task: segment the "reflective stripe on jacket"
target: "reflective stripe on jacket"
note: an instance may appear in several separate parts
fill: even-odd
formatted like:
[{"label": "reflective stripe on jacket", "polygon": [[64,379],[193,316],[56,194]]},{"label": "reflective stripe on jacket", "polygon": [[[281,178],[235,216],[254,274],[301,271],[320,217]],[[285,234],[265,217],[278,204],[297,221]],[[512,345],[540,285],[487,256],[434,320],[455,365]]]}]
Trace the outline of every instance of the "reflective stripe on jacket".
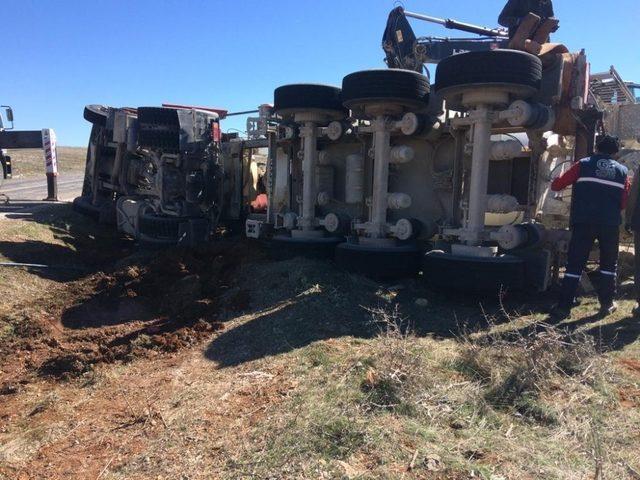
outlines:
[{"label": "reflective stripe on jacket", "polygon": [[598,154],[581,160],[572,166],[571,169],[553,182],[552,189],[559,190],[573,183],[571,218],[571,224],[586,223],[617,226],[622,223],[621,211],[625,206],[629,188],[627,173],[627,168],[605,155]]}]

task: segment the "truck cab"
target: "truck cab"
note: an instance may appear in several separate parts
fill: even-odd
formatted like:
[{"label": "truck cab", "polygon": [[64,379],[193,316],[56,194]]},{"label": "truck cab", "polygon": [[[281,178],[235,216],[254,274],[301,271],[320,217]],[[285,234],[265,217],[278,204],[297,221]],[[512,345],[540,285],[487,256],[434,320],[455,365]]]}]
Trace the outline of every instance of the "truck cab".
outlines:
[{"label": "truck cab", "polygon": [[[11,107],[7,106],[0,106],[0,132],[13,129],[13,112]],[[11,158],[7,155],[7,151],[0,148],[0,165],[2,169],[2,174],[0,177],[0,184],[6,179],[11,178],[12,169],[11,168]]]}]

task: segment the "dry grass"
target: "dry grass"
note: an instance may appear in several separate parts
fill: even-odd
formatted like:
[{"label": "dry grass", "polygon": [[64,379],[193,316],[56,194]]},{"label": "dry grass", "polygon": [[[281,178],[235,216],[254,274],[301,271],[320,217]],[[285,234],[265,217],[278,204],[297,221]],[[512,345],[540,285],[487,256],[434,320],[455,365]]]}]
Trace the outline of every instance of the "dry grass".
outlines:
[{"label": "dry grass", "polygon": [[415,338],[409,323],[400,313],[397,304],[392,310],[378,309],[370,310],[374,321],[380,329],[379,340],[379,351],[373,360],[372,365],[366,370],[360,387],[365,394],[363,404],[366,410],[384,409],[400,413],[412,414],[417,406],[421,394],[429,380],[425,377],[427,370],[426,359],[417,342],[410,340]]},{"label": "dry grass", "polygon": [[[14,177],[24,177],[44,174],[44,166],[43,151],[38,149],[25,149],[23,150],[8,150],[8,154],[12,159],[12,167]],[[60,172],[80,172],[84,171],[86,159],[86,148],[80,147],[58,147],[58,168]]]},{"label": "dry grass", "polygon": [[568,384],[576,379],[600,381],[605,374],[607,363],[604,358],[598,356],[593,338],[584,334],[570,333],[547,325],[541,331],[533,330],[527,333],[519,332],[502,334],[498,333],[476,337],[465,335],[461,337],[461,347],[457,368],[472,379],[481,382],[486,390],[485,399],[494,407],[500,409],[511,409],[527,418],[549,424],[557,424],[558,420],[552,411],[538,402],[543,394],[561,383]]},{"label": "dry grass", "polygon": [[381,326],[380,334],[373,340],[314,345],[299,353],[298,367],[292,372],[301,383],[285,409],[251,436],[258,449],[246,448],[227,468],[236,473],[244,458],[252,458],[251,476],[274,479],[284,464],[290,477],[311,479],[318,470],[331,478],[427,478],[540,478],[551,479],[606,478],[634,478],[630,472],[640,464],[639,454],[632,447],[640,419],[639,414],[620,407],[616,389],[630,386],[608,358],[596,351],[593,340],[581,335],[572,336],[552,327],[538,334],[473,339],[469,336],[451,342],[416,337],[396,308],[372,310],[375,323]]},{"label": "dry grass", "polygon": [[[24,409],[27,429],[36,433],[51,424],[58,427],[37,440],[38,449],[49,454],[90,455],[95,461],[89,471],[114,479],[155,477],[224,478],[403,478],[468,479],[475,478],[562,479],[595,478],[598,470],[607,478],[633,479],[631,469],[639,467],[635,436],[640,423],[637,411],[619,406],[616,390],[628,385],[607,359],[591,349],[571,348],[553,334],[504,342],[441,340],[415,337],[394,308],[376,311],[375,322],[383,327],[373,339],[346,338],[323,341],[273,357],[219,370],[195,351],[174,359],[138,362],[127,367],[103,370],[96,381],[59,387],[40,398],[58,398],[56,405],[39,399]],[[513,372],[531,369],[535,382],[518,375],[520,396],[510,405],[492,403],[492,394]],[[534,390],[536,404],[553,413],[554,422],[518,409],[518,401]],[[13,420],[9,431],[18,439],[27,432]],[[39,461],[35,464],[39,472],[55,472]],[[530,358],[546,358],[541,365],[531,364]],[[23,451],[9,458],[33,458]],[[474,351],[474,363],[462,369]],[[483,370],[481,376],[471,370]]]}]

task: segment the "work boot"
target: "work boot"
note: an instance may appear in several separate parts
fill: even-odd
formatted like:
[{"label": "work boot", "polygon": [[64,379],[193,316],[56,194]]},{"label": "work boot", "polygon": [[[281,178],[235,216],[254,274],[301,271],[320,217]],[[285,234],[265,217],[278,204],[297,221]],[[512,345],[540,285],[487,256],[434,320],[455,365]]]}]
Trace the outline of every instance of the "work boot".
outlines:
[{"label": "work boot", "polygon": [[616,312],[618,308],[617,302],[613,301],[612,302],[601,305],[599,312],[599,315],[604,318]]}]

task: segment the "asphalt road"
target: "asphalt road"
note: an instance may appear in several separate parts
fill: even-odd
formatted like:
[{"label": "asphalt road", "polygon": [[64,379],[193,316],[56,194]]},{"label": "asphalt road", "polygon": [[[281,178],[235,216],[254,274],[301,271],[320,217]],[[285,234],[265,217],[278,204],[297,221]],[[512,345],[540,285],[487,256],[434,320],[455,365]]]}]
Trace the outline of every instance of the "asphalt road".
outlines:
[{"label": "asphalt road", "polygon": [[[51,204],[51,202],[44,202],[43,200],[47,195],[46,176],[40,177],[30,177],[26,178],[5,180],[0,189],[0,216],[7,216],[7,214],[15,213],[26,214],[42,206]],[[58,200],[62,202],[72,201],[77,196],[81,193],[84,174],[82,171],[77,173],[61,173],[58,177]]]},{"label": "asphalt road", "polygon": [[[6,180],[0,187],[0,194],[4,194],[11,199],[20,200],[41,200],[47,196],[46,178],[44,175],[41,177],[31,177],[23,179],[14,179]],[[77,173],[61,173],[58,177],[58,197],[60,201],[69,201],[80,194],[85,173],[79,172]]]}]

